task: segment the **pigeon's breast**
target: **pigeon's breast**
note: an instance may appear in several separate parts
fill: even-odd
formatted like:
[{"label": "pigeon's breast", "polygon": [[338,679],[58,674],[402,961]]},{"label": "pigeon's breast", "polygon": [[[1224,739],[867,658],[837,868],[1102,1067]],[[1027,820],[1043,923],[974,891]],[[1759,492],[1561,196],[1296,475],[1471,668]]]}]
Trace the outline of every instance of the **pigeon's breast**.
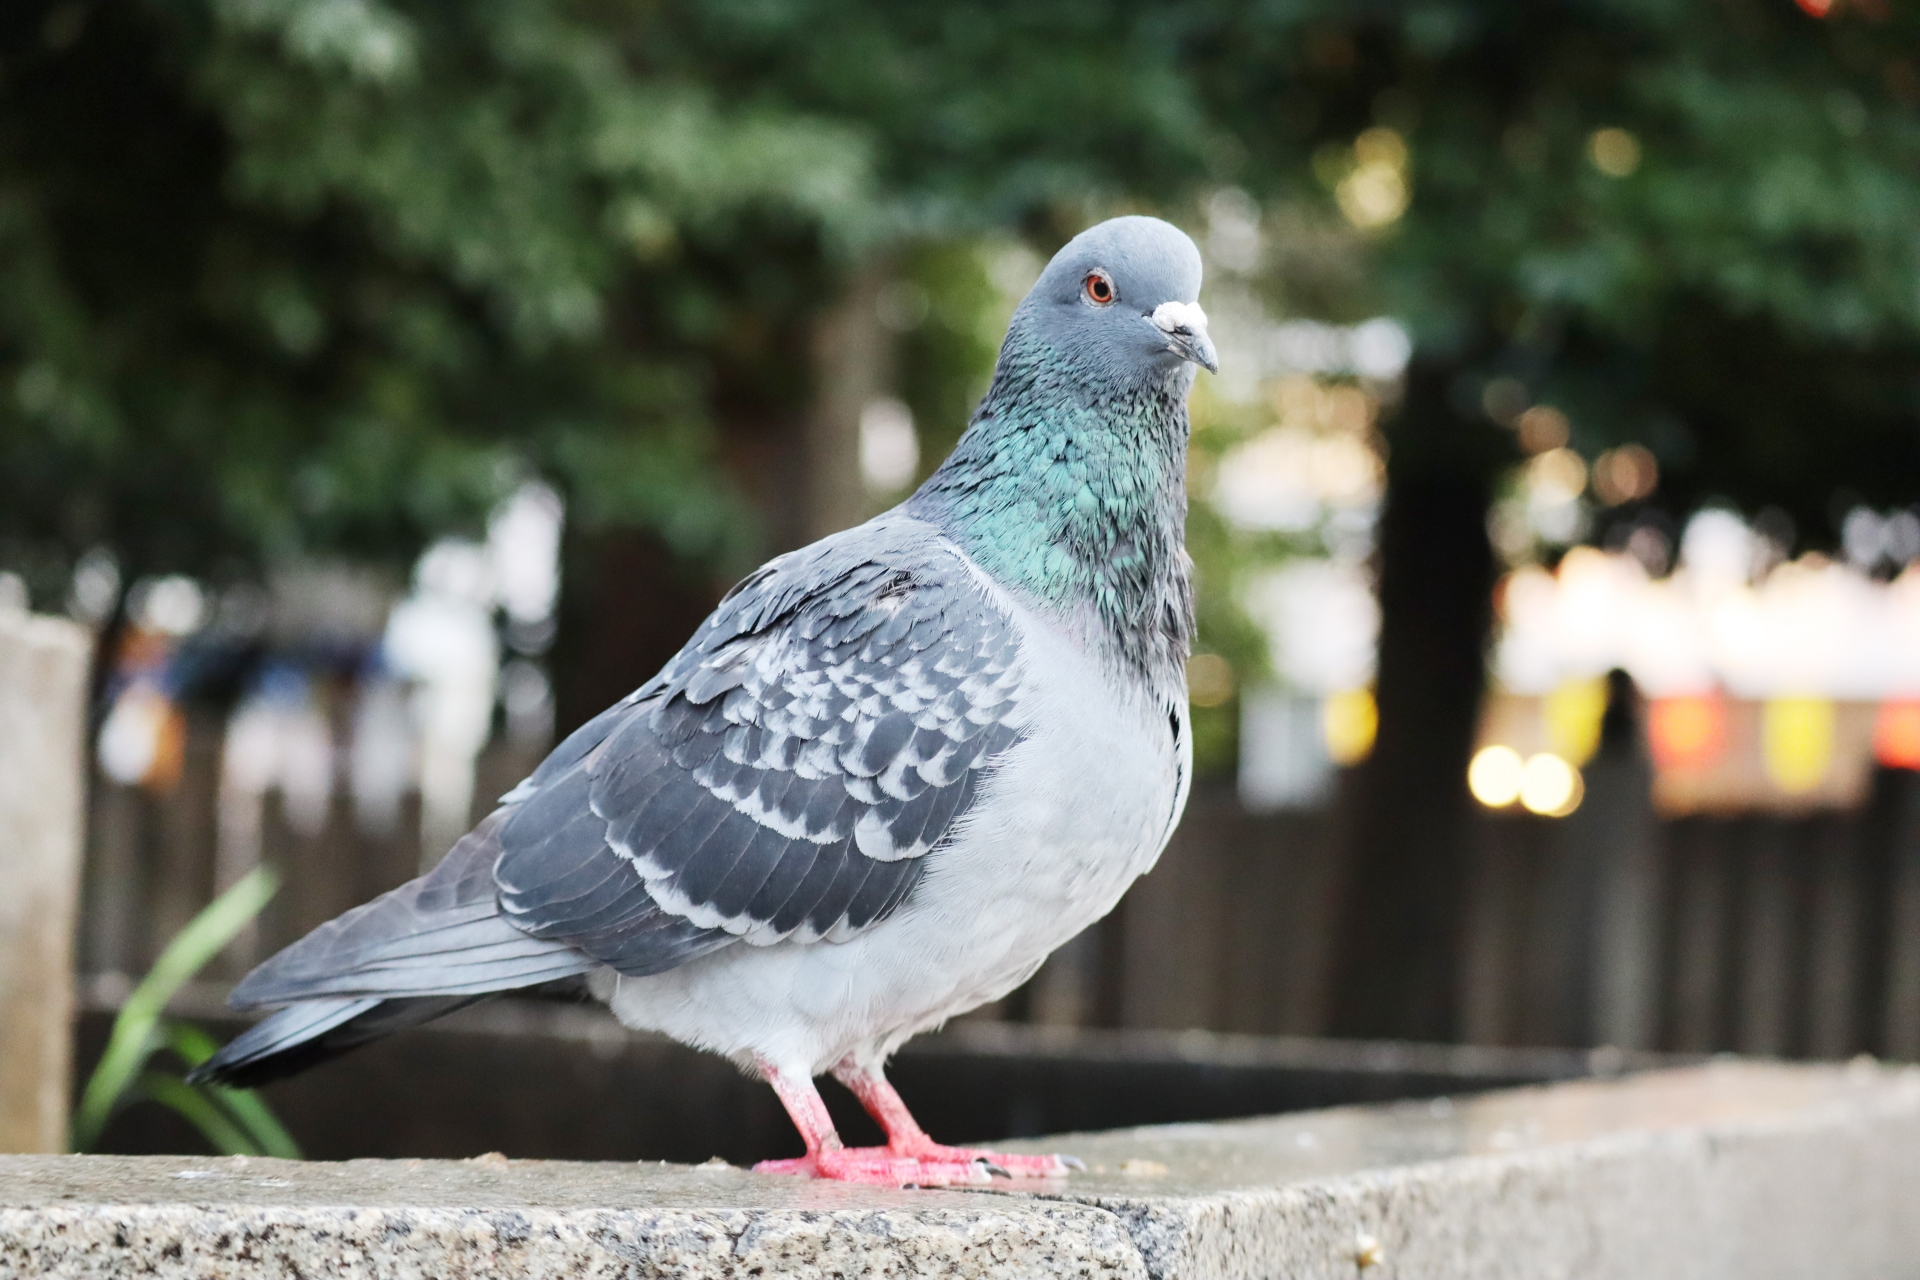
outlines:
[{"label": "pigeon's breast", "polygon": [[1046,618],[1015,605],[1013,611],[1022,631],[1024,676],[1018,697],[1027,714],[1027,730],[983,785],[979,801],[928,871],[925,883],[903,913],[920,917],[922,929],[954,934],[959,950],[974,950],[967,933],[1003,937],[1010,950],[1025,953],[1037,947],[1041,957],[1110,911],[1126,888],[1159,857],[1184,805],[1190,754],[1183,707],[1136,680],[1115,681],[1112,670]]},{"label": "pigeon's breast", "polygon": [[896,915],[861,938],[820,956],[823,992],[843,981],[858,994],[860,1027],[849,1026],[843,1052],[874,1044],[885,1052],[909,1036],[1008,993],[1031,975],[1047,955],[1111,911],[1129,886],[1158,860],[1184,806],[1190,762],[1183,702],[1172,708],[1144,686],[1116,686],[1101,664],[1048,620],[1016,605],[1011,609],[1022,628],[1024,679],[1018,696],[1027,713],[1027,732],[1002,758],[948,844],[933,852],[921,883]]},{"label": "pigeon's breast", "polygon": [[896,913],[847,941],[734,946],[655,977],[620,980],[611,1002],[622,1021],[733,1055],[819,1073],[849,1053],[885,1052],[917,1032],[1007,993],[1033,973],[1048,954],[1112,910],[1129,885],[1157,860],[1184,806],[1190,763],[1183,698],[1122,679],[1050,617],[990,583],[984,584],[1020,630],[1018,690],[1023,735],[995,761],[973,802],[927,859],[924,875]]}]

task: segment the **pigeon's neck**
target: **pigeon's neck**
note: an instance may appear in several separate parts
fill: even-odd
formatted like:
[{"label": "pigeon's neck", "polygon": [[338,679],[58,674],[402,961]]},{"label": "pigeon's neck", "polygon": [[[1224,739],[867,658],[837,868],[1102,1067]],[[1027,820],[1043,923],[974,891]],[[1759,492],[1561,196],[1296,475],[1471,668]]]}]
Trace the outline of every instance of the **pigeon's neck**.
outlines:
[{"label": "pigeon's neck", "polygon": [[1109,654],[1157,685],[1183,669],[1193,630],[1191,563],[1184,548],[1185,460],[1189,431],[1185,402],[1192,375],[1178,372],[1156,384],[1091,390],[1038,341],[1011,335],[988,394],[953,453],[907,504],[913,513],[938,523],[983,569],[1055,613]]}]

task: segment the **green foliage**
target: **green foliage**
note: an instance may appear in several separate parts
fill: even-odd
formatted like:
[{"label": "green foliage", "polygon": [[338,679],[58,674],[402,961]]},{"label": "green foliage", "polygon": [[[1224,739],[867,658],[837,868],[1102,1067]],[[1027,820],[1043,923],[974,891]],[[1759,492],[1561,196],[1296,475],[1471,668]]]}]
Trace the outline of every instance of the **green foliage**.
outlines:
[{"label": "green foliage", "polygon": [[261,1154],[290,1159],[302,1158],[298,1146],[253,1091],[187,1084],[179,1075],[148,1067],[155,1054],[167,1049],[190,1069],[212,1056],[219,1046],[199,1028],[163,1016],[166,1003],[257,915],[278,888],[278,875],[264,865],[254,869],[203,909],[171,942],[119,1010],[105,1052],[87,1084],[71,1123],[70,1146],[77,1151],[90,1150],[115,1112],[143,1099],[169,1107],[190,1122],[223,1154]]},{"label": "green foliage", "polygon": [[950,452],[987,389],[1015,298],[995,285],[987,262],[997,254],[1019,253],[1014,246],[957,238],[917,245],[901,265],[900,284],[926,298],[926,315],[901,336],[899,380],[915,419],[922,447],[922,478]]},{"label": "green foliage", "polygon": [[721,101],[694,78],[640,76],[603,29],[554,4],[346,5],[240,0],[159,0],[126,6],[14,6],[0,23],[0,517],[0,550],[51,586],[63,559],[94,540],[113,542],[140,568],[217,569],[307,551],[402,557],[430,534],[471,524],[530,467],[567,485],[582,523],[651,524],[688,555],[738,549],[738,520],[711,460],[709,372],[734,315],[767,302],[744,294],[760,259],[809,259],[820,236],[857,237],[871,216],[865,147],[848,125]]},{"label": "green foliage", "polygon": [[[53,592],[74,552],[99,540],[119,546],[131,567],[235,572],[295,552],[404,557],[429,535],[470,524],[529,468],[560,481],[581,525],[650,525],[683,555],[738,561],[758,548],[716,461],[716,424],[793,415],[806,396],[805,329],[851,260],[882,251],[958,290],[973,237],[1024,232],[1042,252],[1097,215],[1135,206],[1177,211],[1213,185],[1240,185],[1266,205],[1288,307],[1343,321],[1390,310],[1468,381],[1507,373],[1571,412],[1583,447],[1641,438],[1662,458],[1670,498],[1782,496],[1810,519],[1849,466],[1870,498],[1919,461],[1910,380],[1920,333],[1920,246],[1909,231],[1920,183],[1916,15],[1902,6],[1842,5],[1820,22],[1783,0],[1664,6],[1621,0],[1531,6],[1507,0],[1295,0],[1284,4],[1055,0],[1008,6],[821,0],[728,0],[712,3],[149,0],[116,6],[68,2],[13,5],[0,18],[0,556]],[[1361,255],[1320,251],[1360,134],[1379,126],[1405,139],[1410,205],[1363,235]],[[964,418],[976,336],[936,312],[905,352],[910,397],[935,446]],[[1764,467],[1741,449],[1736,393],[1756,385],[1827,407],[1821,437],[1767,452]],[[1638,163],[1603,172],[1592,148],[1607,128],[1629,137]]]},{"label": "green foliage", "polygon": [[[1911,210],[1920,206],[1920,16],[1901,6],[1837,5],[1823,22],[1782,0],[1665,6],[1621,0],[1552,4],[1311,1],[1291,6],[1219,5],[1197,24],[1212,73],[1201,82],[1207,113],[1247,146],[1236,179],[1264,198],[1332,205],[1364,130],[1388,128],[1406,142],[1411,200],[1402,216],[1370,231],[1365,286],[1346,299],[1408,320],[1424,360],[1451,366],[1467,406],[1488,377],[1510,375],[1573,415],[1576,443],[1590,453],[1628,438],[1648,444],[1664,464],[1663,501],[1680,512],[1709,495],[1789,506],[1817,534],[1833,490],[1845,485],[1886,503],[1913,497],[1897,478],[1920,465],[1913,378],[1920,365],[1920,244],[1911,233]],[[1499,454],[1461,434],[1389,424],[1395,450]],[[1761,432],[1773,443],[1757,457],[1745,441]],[[1795,404],[1790,425],[1765,406]]]}]

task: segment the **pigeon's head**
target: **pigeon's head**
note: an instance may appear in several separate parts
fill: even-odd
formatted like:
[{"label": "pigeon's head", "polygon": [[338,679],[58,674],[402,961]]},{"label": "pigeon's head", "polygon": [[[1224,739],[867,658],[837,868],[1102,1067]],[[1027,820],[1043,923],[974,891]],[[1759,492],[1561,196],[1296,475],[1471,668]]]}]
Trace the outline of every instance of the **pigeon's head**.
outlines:
[{"label": "pigeon's head", "polygon": [[1024,327],[1060,357],[1102,382],[1132,384],[1165,380],[1190,362],[1217,373],[1217,356],[1207,330],[1207,319],[1197,300],[1202,278],[1201,256],[1188,236],[1170,223],[1148,216],[1125,216],[1104,221],[1079,234],[1057,252],[1016,313],[1015,328]]}]

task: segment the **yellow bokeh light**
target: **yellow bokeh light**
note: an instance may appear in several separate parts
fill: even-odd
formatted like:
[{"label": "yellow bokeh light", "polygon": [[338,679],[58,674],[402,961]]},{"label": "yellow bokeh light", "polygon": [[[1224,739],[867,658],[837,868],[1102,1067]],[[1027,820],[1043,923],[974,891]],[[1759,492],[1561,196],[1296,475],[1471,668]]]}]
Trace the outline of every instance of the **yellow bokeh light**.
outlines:
[{"label": "yellow bokeh light", "polygon": [[1322,733],[1329,760],[1343,767],[1357,764],[1369,755],[1377,733],[1378,723],[1377,707],[1371,690],[1362,688],[1335,693],[1326,698],[1322,707]]},{"label": "yellow bokeh light", "polygon": [[1407,172],[1409,153],[1404,137],[1390,128],[1376,127],[1365,131],[1356,138],[1353,149],[1354,167],[1335,184],[1336,200],[1343,214],[1357,227],[1372,228],[1389,225],[1406,211],[1411,195]]},{"label": "yellow bokeh light", "polygon": [[1572,813],[1584,798],[1584,784],[1577,769],[1560,756],[1550,753],[1539,753],[1528,759],[1523,766],[1519,795],[1522,805],[1529,811],[1543,816],[1562,817]]},{"label": "yellow bokeh light", "polygon": [[1379,164],[1395,169],[1404,169],[1408,163],[1409,151],[1404,138],[1395,130],[1381,125],[1363,131],[1355,140],[1354,148],[1356,159],[1363,165]]},{"label": "yellow bokeh light", "polygon": [[1583,459],[1571,448],[1559,447],[1539,454],[1527,464],[1526,475],[1529,486],[1544,497],[1554,501],[1571,501],[1585,490],[1588,477],[1587,467]]},{"label": "yellow bokeh light", "polygon": [[1501,808],[1511,804],[1521,796],[1525,766],[1519,754],[1509,746],[1493,744],[1478,751],[1470,763],[1467,780],[1470,792],[1477,801],[1490,808]]},{"label": "yellow bokeh light", "polygon": [[1542,714],[1548,740],[1557,754],[1577,767],[1586,764],[1598,748],[1608,697],[1607,683],[1604,677],[1566,682],[1549,693],[1543,701]]},{"label": "yellow bokeh light", "polygon": [[1641,145],[1632,133],[1620,128],[1610,127],[1597,130],[1590,136],[1588,147],[1590,158],[1596,169],[1609,177],[1624,178],[1636,171],[1641,162]]},{"label": "yellow bokeh light", "polygon": [[1764,704],[1762,723],[1763,756],[1769,777],[1787,794],[1801,794],[1815,789],[1826,777],[1834,756],[1835,734],[1835,714],[1832,702],[1822,698],[1795,697],[1771,699]]},{"label": "yellow bokeh light", "polygon": [[1405,176],[1399,169],[1381,163],[1363,163],[1341,180],[1336,189],[1336,199],[1344,215],[1357,227],[1368,229],[1387,225],[1397,220],[1407,209],[1410,194]]}]

